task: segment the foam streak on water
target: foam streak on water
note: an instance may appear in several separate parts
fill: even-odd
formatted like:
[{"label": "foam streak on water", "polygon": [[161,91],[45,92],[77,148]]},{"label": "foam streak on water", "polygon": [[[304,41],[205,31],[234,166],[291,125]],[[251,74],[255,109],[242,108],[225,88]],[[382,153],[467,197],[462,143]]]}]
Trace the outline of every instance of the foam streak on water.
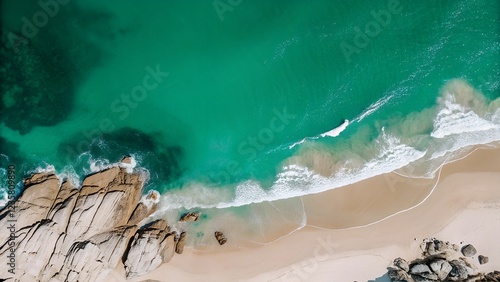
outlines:
[{"label": "foam streak on water", "polygon": [[318,136],[312,137],[307,137],[289,146],[288,148],[291,149],[298,145],[302,144],[307,141],[311,141],[324,137],[328,136],[331,137],[336,137],[340,135],[348,126],[350,121],[346,119],[341,125],[331,130],[324,133],[319,134]]}]

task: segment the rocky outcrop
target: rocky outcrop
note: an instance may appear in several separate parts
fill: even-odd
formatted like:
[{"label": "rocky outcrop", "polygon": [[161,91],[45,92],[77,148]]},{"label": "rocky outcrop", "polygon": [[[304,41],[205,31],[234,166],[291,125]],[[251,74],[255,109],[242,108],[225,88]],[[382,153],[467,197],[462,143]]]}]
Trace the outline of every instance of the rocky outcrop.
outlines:
[{"label": "rocky outcrop", "polygon": [[433,273],[437,275],[438,280],[444,280],[450,273],[453,269],[452,265],[447,261],[443,259],[438,259],[436,260],[435,260],[430,263],[430,267]]},{"label": "rocky outcrop", "polygon": [[175,235],[170,229],[165,221],[160,220],[141,227],[137,225],[155,210],[156,206],[149,206],[140,202],[144,180],[142,175],[136,172],[128,173],[125,168],[116,166],[88,176],[84,180],[80,189],[76,189],[67,181],[62,181],[53,173],[38,173],[24,180],[24,191],[15,203],[15,239],[11,240],[8,227],[10,218],[9,209],[6,208],[0,212],[0,257],[6,258],[10,250],[10,244],[15,244],[16,270],[14,275],[4,267],[0,267],[0,281],[5,278],[9,281],[92,281],[101,280],[119,265],[121,260],[124,264],[127,276],[135,276],[147,273],[172,258],[176,246],[174,241]]},{"label": "rocky outcrop", "polygon": [[489,273],[483,276],[485,277],[481,279],[477,281],[484,282],[500,282],[500,271],[495,271],[490,273]]},{"label": "rocky outcrop", "polygon": [[[460,281],[465,281],[472,282],[476,281],[487,282],[499,282],[500,272],[494,272],[486,274],[476,272],[477,268],[465,258],[459,256],[462,254],[465,256],[473,256],[476,252],[475,248],[471,245],[466,245],[460,250],[457,245],[431,238],[432,239],[425,239],[421,245],[422,253],[422,257],[409,262],[401,258],[396,258],[393,263],[394,267],[389,267],[388,275],[391,281],[412,282]],[[479,256],[479,262],[484,261],[485,256]]]},{"label": "rocky outcrop", "polygon": [[181,216],[182,217],[178,220],[181,222],[193,222],[198,220],[201,215],[201,213],[197,212],[189,212],[185,214]]},{"label": "rocky outcrop", "polygon": [[450,244],[449,242],[445,242],[432,238],[430,239],[425,239],[420,246],[422,253],[423,256],[432,256],[436,255],[447,256],[454,254],[459,251],[459,247],[455,244]]}]

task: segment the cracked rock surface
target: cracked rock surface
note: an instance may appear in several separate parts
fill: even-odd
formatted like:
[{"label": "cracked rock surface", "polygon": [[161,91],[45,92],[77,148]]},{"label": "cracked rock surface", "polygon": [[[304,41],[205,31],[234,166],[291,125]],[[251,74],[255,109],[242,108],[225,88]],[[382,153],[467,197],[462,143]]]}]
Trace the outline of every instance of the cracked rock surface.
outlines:
[{"label": "cracked rock surface", "polygon": [[53,173],[38,173],[24,180],[24,191],[15,203],[16,231],[15,245],[16,263],[15,275],[9,272],[4,261],[10,251],[10,233],[8,229],[10,216],[9,209],[5,207],[0,213],[0,254],[2,266],[0,270],[0,281],[59,281],[98,281],[103,279],[122,262],[125,266],[127,276],[131,277],[148,273],[163,263],[170,261],[176,248],[175,232],[171,232],[166,221],[160,220],[141,227],[136,225],[156,210],[156,204],[148,207],[140,201],[144,180],[140,173],[127,173],[125,168],[113,167],[86,177],[79,190],[66,181],[62,181]]}]

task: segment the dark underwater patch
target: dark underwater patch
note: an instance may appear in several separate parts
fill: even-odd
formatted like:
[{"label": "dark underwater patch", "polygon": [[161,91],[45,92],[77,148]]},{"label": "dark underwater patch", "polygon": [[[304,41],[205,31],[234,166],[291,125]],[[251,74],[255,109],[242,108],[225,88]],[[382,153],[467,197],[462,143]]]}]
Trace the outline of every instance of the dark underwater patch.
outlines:
[{"label": "dark underwater patch", "polygon": [[[53,126],[65,120],[70,114],[73,108],[75,92],[91,70],[102,63],[106,49],[101,46],[113,41],[116,36],[123,33],[123,29],[114,29],[110,28],[113,16],[102,11],[83,9],[74,3],[70,3],[65,6],[61,5],[58,13],[48,19],[48,23],[44,26],[25,29],[26,23],[15,31],[2,26],[2,43],[0,47],[0,99],[0,122],[4,122],[6,126],[23,134],[29,133],[35,126]],[[29,22],[34,12],[26,12],[25,17]],[[9,14],[9,7],[4,7],[2,14]],[[30,40],[26,36],[26,30],[31,31]],[[39,7],[31,7],[36,11],[44,11]],[[18,26],[18,22],[8,26]]]},{"label": "dark underwater patch", "polygon": [[[43,51],[30,45],[22,45],[17,53],[4,47],[0,51],[0,72],[2,76],[1,90],[2,96],[2,120],[6,126],[23,134],[29,133],[35,126],[51,126],[64,120],[72,109],[73,93],[75,84],[70,71],[64,65],[65,58],[56,55],[57,49]],[[49,60],[49,56],[55,57]]]},{"label": "dark underwater patch", "polygon": [[85,146],[81,146],[82,142],[81,135],[76,136],[71,139],[60,144],[58,149],[59,159],[69,159],[73,158],[75,162],[77,157],[76,152],[79,154],[88,152],[93,160],[102,159],[106,159],[112,162],[119,161],[124,155],[132,155],[137,157],[140,166],[149,170],[151,174],[151,182],[170,182],[174,181],[180,177],[183,171],[181,163],[184,154],[181,145],[168,145],[160,134],[148,134],[136,129],[127,127],[122,128],[110,133],[102,134],[100,138],[97,138],[89,142]]},{"label": "dark underwater patch", "polygon": [[10,165],[20,166],[23,162],[24,158],[20,153],[18,144],[13,142],[8,141],[4,138],[0,136],[0,168],[5,168]]},{"label": "dark underwater patch", "polygon": [[9,180],[7,176],[7,171],[13,171],[15,176],[14,181],[15,183],[19,183],[23,177],[26,177],[25,166],[25,157],[20,153],[18,143],[11,142],[0,136],[0,168],[6,172],[2,172],[0,179],[0,186],[4,187],[8,187]]}]

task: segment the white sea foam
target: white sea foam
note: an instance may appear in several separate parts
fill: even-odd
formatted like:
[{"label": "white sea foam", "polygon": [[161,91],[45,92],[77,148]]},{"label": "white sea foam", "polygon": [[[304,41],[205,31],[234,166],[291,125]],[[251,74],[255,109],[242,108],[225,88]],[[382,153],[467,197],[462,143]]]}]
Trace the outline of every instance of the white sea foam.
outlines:
[{"label": "white sea foam", "polygon": [[[356,169],[342,169],[338,171],[332,171],[330,176],[323,176],[314,171],[314,169],[298,164],[285,165],[278,174],[277,179],[270,189],[264,189],[258,181],[248,180],[238,184],[235,188],[230,186],[213,188],[207,187],[200,183],[184,187],[180,190],[166,192],[162,197],[161,205],[164,210],[184,208],[188,209],[199,208],[226,208],[259,203],[267,201],[275,201],[324,191],[348,185],[381,174],[391,172],[423,157],[425,153],[401,143],[399,139],[384,133],[374,144],[380,148],[379,153],[366,162],[364,166]],[[310,157],[312,158],[321,157],[322,151],[314,151]]]},{"label": "white sea foam", "polygon": [[148,192],[148,194],[142,196],[140,200],[140,202],[141,202],[147,206],[148,208],[152,208],[153,205],[160,202],[161,196],[159,192],[155,190],[152,190]]},{"label": "white sea foam", "polygon": [[336,137],[340,135],[348,126],[349,124],[349,120],[345,119],[343,123],[339,126],[329,131],[323,133],[317,136],[311,137],[307,137],[289,146],[289,149],[291,149],[298,145],[299,145],[307,141],[310,141],[325,137],[327,136],[332,137]]},{"label": "white sea foam", "polygon": [[54,166],[46,163],[45,166],[39,166],[32,171],[28,172],[28,174],[37,173],[52,173],[56,171]]},{"label": "white sea foam", "polygon": [[353,121],[358,122],[360,122],[366,117],[370,115],[376,111],[382,106],[386,104],[390,100],[394,97],[394,94],[390,94],[392,95],[387,95],[381,98],[372,104],[358,117]]},{"label": "white sea foam", "polygon": [[[417,150],[400,142],[396,137],[384,134],[377,140],[380,147],[379,154],[367,162],[361,168],[355,169],[342,169],[335,171],[329,176],[322,176],[317,173],[313,169],[298,165],[292,165],[285,167],[279,175],[277,180],[269,193],[270,199],[265,200],[274,200],[281,197],[298,196],[314,193],[317,193],[355,183],[368,178],[385,173],[391,172],[423,157],[426,153]],[[243,201],[242,197],[237,200],[237,202]],[[321,152],[316,152],[312,154],[321,154]]]},{"label": "white sea foam", "polygon": [[342,124],[336,128],[333,129],[327,132],[320,134],[321,137],[329,136],[332,137],[337,137],[342,132],[346,129],[349,124],[349,120],[345,119],[343,123],[344,124]]},{"label": "white sea foam", "polygon": [[229,187],[209,187],[202,183],[194,182],[186,185],[179,189],[169,191],[161,195],[160,205],[163,210],[178,209],[183,208],[187,209],[198,208],[214,208],[220,203],[234,203],[234,190]]},{"label": "white sea foam", "polygon": [[119,165],[121,167],[126,168],[127,173],[132,173],[134,169],[137,165],[137,163],[134,157],[130,157],[130,163],[126,163],[120,162]]},{"label": "white sea foam", "polygon": [[484,131],[492,129],[500,129],[499,125],[480,117],[477,113],[463,105],[457,103],[455,96],[448,92],[443,99],[442,106],[434,122],[434,129],[430,136],[437,138],[443,138],[447,136],[456,134],[460,135],[464,133]]},{"label": "white sea foam", "polygon": [[119,162],[111,163],[109,160],[105,159],[94,159],[90,158],[89,160],[90,172],[93,173],[97,172],[117,166],[124,168],[126,168],[127,173],[132,173],[137,165],[137,162],[134,156],[130,156],[130,163],[125,163]]},{"label": "white sea foam", "polygon": [[69,181],[72,185],[74,187],[79,187],[81,183],[80,182],[79,176],[76,172],[73,167],[69,165],[65,166],[62,170],[58,171],[57,171],[53,165],[49,164],[45,164],[44,166],[39,166],[32,171],[29,171],[28,174],[41,173],[54,173],[58,179],[65,181]]},{"label": "white sea foam", "polygon": [[434,150],[429,159],[435,159],[443,157],[448,153],[454,152],[466,147],[475,145],[491,143],[500,140],[500,98],[489,102],[485,97],[464,80],[458,79],[449,82],[443,87],[441,97],[438,101],[438,113],[434,121],[434,128],[430,136],[439,140],[434,146]]},{"label": "white sea foam", "polygon": [[[231,187],[209,188],[198,182],[196,189],[190,187],[185,191],[167,192],[168,205],[187,208],[202,207],[226,208],[295,197],[308,194],[317,193],[355,183],[365,179],[393,171],[412,177],[433,177],[442,165],[461,157],[463,148],[500,141],[500,99],[489,101],[466,82],[462,80],[452,80],[445,85],[435,107],[411,114],[400,120],[382,121],[388,128],[381,128],[378,138],[370,143],[356,144],[357,140],[364,140],[353,133],[352,144],[344,150],[339,149],[328,154],[327,147],[313,143],[308,147],[297,152],[295,156],[284,162],[273,185],[265,189],[257,180],[248,180]],[[294,144],[290,148],[309,140],[314,140],[324,136],[336,137],[350,124],[346,120],[342,125],[330,131],[315,137],[308,137]],[[387,96],[373,104],[355,121],[359,121],[372,113],[390,100],[392,96]],[[429,124],[433,130],[428,131]]]},{"label": "white sea foam", "polygon": [[8,202],[8,193],[6,191],[2,191],[2,197],[0,199],[0,207],[5,207],[5,206]]},{"label": "white sea foam", "polygon": [[299,141],[294,143],[287,148],[291,149],[298,145],[305,143],[308,139],[309,138],[305,138]]},{"label": "white sea foam", "polygon": [[61,172],[55,174],[60,179],[65,180],[70,182],[73,187],[80,187],[81,185],[80,178],[72,166],[65,166]]}]

